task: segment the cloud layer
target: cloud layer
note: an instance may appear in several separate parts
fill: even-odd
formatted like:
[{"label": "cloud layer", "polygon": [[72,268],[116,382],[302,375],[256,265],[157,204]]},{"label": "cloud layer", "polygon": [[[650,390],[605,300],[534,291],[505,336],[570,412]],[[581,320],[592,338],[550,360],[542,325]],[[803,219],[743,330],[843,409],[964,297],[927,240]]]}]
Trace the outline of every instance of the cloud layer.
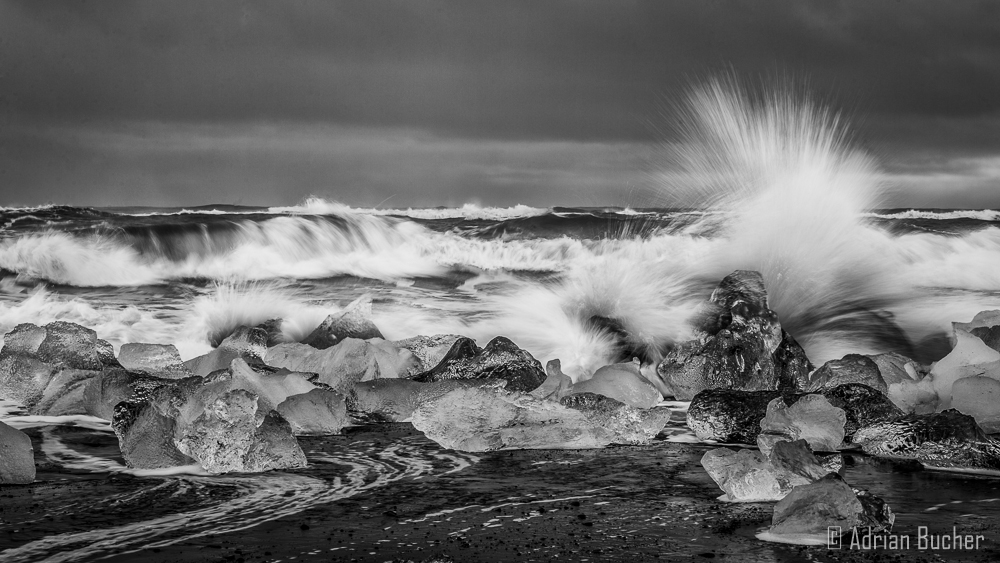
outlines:
[{"label": "cloud layer", "polygon": [[1000,102],[1000,5],[989,2],[738,2],[730,1],[628,2],[346,2],[33,2],[0,2],[0,77],[0,179],[5,187],[3,204],[53,201],[86,204],[194,204],[215,201],[272,204],[293,203],[311,192],[353,203],[374,203],[391,196],[390,205],[436,205],[476,200],[500,204],[605,204],[652,197],[651,174],[660,145],[675,140],[668,110],[692,83],[722,71],[752,77],[790,75],[806,79],[813,91],[854,118],[858,142],[877,156],[897,185],[892,203],[903,206],[999,206]]}]

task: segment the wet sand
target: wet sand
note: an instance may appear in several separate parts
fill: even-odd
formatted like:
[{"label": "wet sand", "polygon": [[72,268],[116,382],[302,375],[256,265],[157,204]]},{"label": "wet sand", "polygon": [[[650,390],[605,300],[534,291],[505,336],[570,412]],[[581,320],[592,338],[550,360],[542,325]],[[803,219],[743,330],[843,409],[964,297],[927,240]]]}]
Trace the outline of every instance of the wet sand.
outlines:
[{"label": "wet sand", "polygon": [[[712,446],[659,441],[646,447],[613,447],[601,450],[500,452],[455,458],[405,423],[352,428],[345,436],[304,438],[301,444],[312,462],[346,451],[368,452],[327,464],[315,463],[301,471],[267,475],[268,486],[258,491],[261,476],[152,478],[74,470],[53,461],[52,429],[28,430],[36,444],[40,473],[34,485],[0,487],[0,560],[8,562],[41,560],[179,562],[210,561],[241,562],[317,561],[645,561],[649,560],[808,561],[1000,561],[1000,479],[933,472],[853,454],[846,456],[846,480],[884,497],[897,515],[894,533],[916,536],[918,526],[928,526],[932,532],[984,534],[979,552],[883,551],[836,550],[761,542],[753,535],[769,524],[773,503],[728,504],[716,500],[720,492],[700,466],[700,457]],[[116,456],[114,437],[91,431],[61,428],[64,447],[96,458]],[[339,499],[324,501],[331,493],[316,483],[350,489]],[[116,541],[116,531],[128,536],[130,541]],[[365,465],[365,455],[381,461]]]}]

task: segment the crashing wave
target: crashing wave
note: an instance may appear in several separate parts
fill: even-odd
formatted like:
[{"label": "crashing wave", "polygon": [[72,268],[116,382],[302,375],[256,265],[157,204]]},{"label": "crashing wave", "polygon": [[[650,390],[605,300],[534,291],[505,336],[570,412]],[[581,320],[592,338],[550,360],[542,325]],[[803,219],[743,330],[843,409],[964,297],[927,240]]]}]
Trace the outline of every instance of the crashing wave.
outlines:
[{"label": "crashing wave", "polygon": [[869,212],[861,215],[865,217],[884,219],[901,219],[948,220],[969,219],[983,221],[1000,221],[1000,210],[922,210],[911,209],[911,210],[896,212]]},{"label": "crashing wave", "polygon": [[532,207],[519,204],[512,207],[483,207],[470,203],[457,208],[411,208],[403,209],[381,208],[356,208],[340,203],[313,197],[306,199],[302,204],[295,206],[268,208],[269,213],[286,214],[334,215],[359,214],[396,216],[427,220],[448,219],[489,220],[501,220],[542,215],[548,213],[549,209]]}]

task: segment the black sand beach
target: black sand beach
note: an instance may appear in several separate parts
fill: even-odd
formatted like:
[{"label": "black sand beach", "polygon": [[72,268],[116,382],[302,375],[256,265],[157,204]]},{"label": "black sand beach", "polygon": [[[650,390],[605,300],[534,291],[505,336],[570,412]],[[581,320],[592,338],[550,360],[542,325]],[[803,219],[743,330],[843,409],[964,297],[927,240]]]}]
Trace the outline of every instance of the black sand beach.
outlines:
[{"label": "black sand beach", "polygon": [[[51,555],[55,561],[233,562],[324,561],[685,561],[994,561],[1000,554],[1000,482],[992,478],[935,472],[847,454],[846,478],[886,499],[897,515],[894,533],[913,535],[913,549],[904,552],[843,550],[765,543],[753,535],[770,524],[772,503],[725,503],[715,500],[720,491],[702,469],[699,459],[711,446],[658,441],[647,447],[612,447],[600,450],[497,452],[477,455],[478,460],[457,472],[400,478],[379,486],[374,472],[365,478],[370,488],[341,500],[322,504],[241,530],[181,540],[191,529],[180,528],[151,540],[180,540],[160,548],[112,543],[81,558],[73,554],[73,542],[46,549],[44,537],[85,534],[85,538],[113,540],[114,528],[184,512],[199,504],[222,504],[232,492],[210,486],[190,497],[178,492],[185,477],[156,478],[121,475],[81,475],[51,466],[31,485],[4,487],[1,517],[6,533],[0,537],[0,551],[9,550],[5,562],[28,561]],[[406,423],[352,428],[343,436],[302,439],[307,454],[342,449],[349,444],[370,443],[373,451],[404,442],[432,452],[440,449]],[[979,551],[919,551],[915,545],[918,526],[928,526],[932,533],[958,532],[986,536]],[[287,473],[330,479],[344,471],[314,463],[309,469]],[[81,449],[102,447],[108,438],[91,435],[65,441]],[[294,498],[298,493],[292,483],[287,490],[275,490],[278,497]],[[167,481],[176,487],[139,494]],[[680,417],[671,426],[684,425]]]}]

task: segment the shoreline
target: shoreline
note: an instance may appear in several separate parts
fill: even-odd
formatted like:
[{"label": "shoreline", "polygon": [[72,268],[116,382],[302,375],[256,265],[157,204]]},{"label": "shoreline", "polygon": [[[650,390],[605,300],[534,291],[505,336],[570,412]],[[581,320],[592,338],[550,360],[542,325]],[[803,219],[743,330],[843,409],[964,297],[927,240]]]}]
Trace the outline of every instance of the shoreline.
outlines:
[{"label": "shoreline", "polygon": [[[404,478],[240,530],[185,539],[157,548],[112,549],[77,560],[169,562],[206,561],[256,562],[319,561],[644,561],[648,560],[817,561],[878,561],[894,554],[883,551],[839,551],[762,542],[754,536],[771,521],[771,503],[724,503],[716,500],[718,489],[701,467],[700,458],[712,445],[683,444],[658,440],[648,446],[615,446],[597,450],[530,450],[489,452],[461,470]],[[17,550],[53,534],[99,533],[104,530],[185,509],[186,499],[163,492],[140,492],[145,484],[186,482],[192,478],[142,478],[119,474],[67,475],[66,469],[40,467],[42,482],[3,488],[2,518],[8,523],[17,514],[19,531],[0,535],[0,553],[6,552],[6,561],[21,561]],[[897,512],[899,534],[933,517],[933,526],[980,534],[986,538],[980,551],[960,553],[902,553],[906,561],[919,556],[931,560],[990,561],[1000,556],[1000,525],[991,503],[975,519],[947,509],[957,505],[945,502],[935,510],[933,498],[915,499],[913,492],[927,489],[927,497],[982,497],[982,486],[1000,487],[994,480],[912,470],[906,466],[850,453],[847,478],[885,498]],[[320,450],[364,443],[376,448],[411,442],[429,450],[439,449],[406,422],[354,427],[341,436],[303,438],[303,445],[312,455],[309,469],[271,474],[280,478],[315,474]],[[86,509],[86,498],[116,498],[121,516],[113,516],[107,511]],[[201,501],[223,500],[229,493],[209,487]],[[235,478],[258,479],[254,474]],[[376,482],[377,474],[364,478]]]}]

